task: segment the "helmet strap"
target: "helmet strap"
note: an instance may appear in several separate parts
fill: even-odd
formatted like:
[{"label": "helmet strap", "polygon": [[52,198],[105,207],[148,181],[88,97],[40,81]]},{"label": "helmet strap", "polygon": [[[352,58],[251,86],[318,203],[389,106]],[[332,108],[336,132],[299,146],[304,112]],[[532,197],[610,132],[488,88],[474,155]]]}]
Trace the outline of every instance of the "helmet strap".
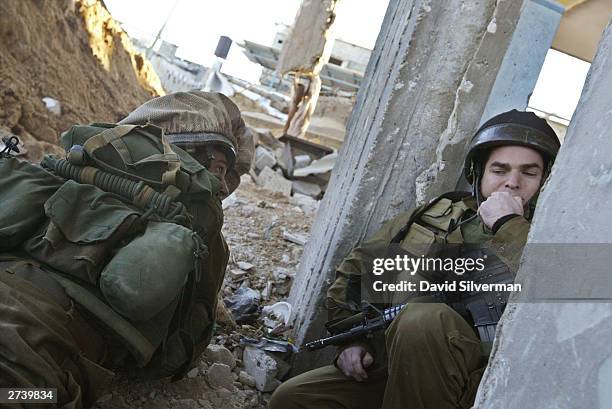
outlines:
[{"label": "helmet strap", "polygon": [[473,165],[473,177],[472,194],[476,199],[477,205],[477,209],[482,204],[483,200],[480,186],[482,178],[482,167],[480,162],[474,160]]}]

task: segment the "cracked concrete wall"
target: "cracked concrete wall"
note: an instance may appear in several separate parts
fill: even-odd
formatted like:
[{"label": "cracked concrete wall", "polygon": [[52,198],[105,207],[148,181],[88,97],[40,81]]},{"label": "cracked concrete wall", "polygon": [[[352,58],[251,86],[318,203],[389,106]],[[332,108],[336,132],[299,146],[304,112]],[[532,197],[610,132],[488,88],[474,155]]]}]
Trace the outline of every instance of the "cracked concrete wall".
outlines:
[{"label": "cracked concrete wall", "polygon": [[[382,222],[415,205],[425,178],[415,185],[416,177],[423,174],[436,159],[436,151],[441,135],[450,138],[470,135],[479,123],[519,18],[523,1],[497,1],[493,0],[432,2],[428,0],[391,0],[347,129],[347,137],[337,160],[327,192],[315,220],[290,296],[290,301],[299,313],[295,320],[295,337],[298,343],[321,336],[326,315],[323,311],[324,293],[334,277],[335,268],[356,244],[380,227]],[[294,362],[295,371],[299,372],[328,362],[333,351],[321,351],[316,353],[299,354]],[[430,189],[426,195],[441,194]]]},{"label": "cracked concrete wall", "polygon": [[[496,35],[484,36],[477,53],[465,74],[455,98],[454,110],[450,116],[448,126],[440,137],[439,145],[436,150],[436,158],[429,168],[417,177],[417,203],[422,204],[441,192],[456,190],[469,190],[469,184],[457,172],[463,160],[465,149],[475,130],[474,119],[481,111],[478,126],[497,114],[513,109],[524,110],[534,89],[547,53],[552,43],[563,13],[564,9],[554,1],[544,0],[531,0],[523,3],[518,23],[494,16],[487,27],[487,31],[492,34],[512,32],[511,42],[504,54],[495,54],[499,39]],[[492,55],[503,60],[495,78],[493,89],[477,89],[483,85],[481,77],[487,70]],[[472,98],[474,94],[481,95],[488,91],[489,95],[483,113],[481,100]],[[490,83],[484,82],[485,88]],[[495,66],[498,61],[492,61]]]},{"label": "cracked concrete wall", "polygon": [[[603,409],[612,407],[612,304],[608,303],[516,303],[509,306],[500,323],[492,356],[479,390],[474,408],[538,409],[579,408]],[[612,27],[609,23],[603,36],[586,81],[585,86],[548,184],[540,197],[528,243],[536,245],[541,243],[582,244],[606,243],[607,248],[612,242],[612,234],[609,227],[612,216],[612,161],[611,129],[612,115]],[[532,256],[529,246],[523,254],[523,262],[516,278],[527,288],[543,278],[558,290],[563,291],[571,286],[580,287],[585,294],[596,293],[601,289],[601,277],[587,264],[572,270],[575,260],[563,253],[546,264]],[[610,290],[611,280],[608,274],[604,285]]]}]

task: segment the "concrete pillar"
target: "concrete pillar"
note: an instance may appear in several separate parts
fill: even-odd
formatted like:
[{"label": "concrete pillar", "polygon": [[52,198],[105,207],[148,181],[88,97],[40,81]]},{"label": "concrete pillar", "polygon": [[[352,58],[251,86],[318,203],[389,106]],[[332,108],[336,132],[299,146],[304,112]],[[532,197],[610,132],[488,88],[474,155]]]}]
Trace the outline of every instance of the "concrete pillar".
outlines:
[{"label": "concrete pillar", "polygon": [[[432,2],[427,0],[391,0],[347,129],[347,136],[334,169],[329,187],[315,221],[290,296],[290,301],[299,313],[295,320],[295,336],[298,343],[324,335],[323,323],[326,319],[323,306],[325,291],[333,279],[335,269],[339,263],[357,243],[380,227],[381,223],[400,212],[415,206],[418,200],[441,193],[427,188],[436,175],[436,171],[427,172],[436,161],[436,150],[441,140],[464,140],[469,138],[481,119],[521,14],[523,1],[497,1],[493,0]],[[294,363],[296,373],[328,361],[332,350],[317,353],[299,354]],[[462,152],[454,160],[453,180],[445,184],[454,186]],[[532,90],[524,90],[524,101]]]},{"label": "concrete pillar", "polygon": [[[517,280],[527,289],[534,288],[545,289],[550,293],[609,298],[612,292],[609,263],[603,271],[595,268],[595,261],[606,261],[601,252],[611,253],[612,234],[610,229],[612,194],[611,138],[612,102],[612,26],[608,25],[605,31],[549,182],[541,196]],[[477,396],[475,408],[537,408],[541,409],[564,408],[585,408],[602,409],[612,407],[612,306],[609,300],[604,303],[512,303],[503,316],[494,351]],[[560,243],[555,247],[568,246],[554,257],[545,257],[540,248],[543,243]],[[588,259],[580,266],[576,266],[577,256],[572,249],[579,248],[579,244],[588,244]]]}]

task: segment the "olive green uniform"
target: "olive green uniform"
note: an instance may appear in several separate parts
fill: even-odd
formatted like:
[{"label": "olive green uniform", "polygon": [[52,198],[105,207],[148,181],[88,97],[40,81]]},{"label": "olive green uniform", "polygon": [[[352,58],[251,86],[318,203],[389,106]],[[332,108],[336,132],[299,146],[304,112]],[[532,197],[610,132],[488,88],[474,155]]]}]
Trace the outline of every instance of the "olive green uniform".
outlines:
[{"label": "olive green uniform", "polygon": [[[23,163],[14,158],[2,158],[0,170],[4,169],[1,193],[6,212],[0,220],[0,379],[0,387],[57,388],[57,407],[71,409],[89,408],[104,391],[117,371],[139,378],[181,377],[188,371],[208,344],[213,334],[217,301],[229,257],[229,250],[221,232],[223,217],[219,192],[221,183],[200,163],[177,147],[164,146],[164,155],[154,155],[157,161],[174,158],[172,149],[179,153],[181,176],[186,188],[180,190],[188,217],[188,228],[173,219],[148,219],[152,212],[117,199],[116,194],[101,190],[90,181],[59,180],[36,166]],[[223,134],[236,150],[235,167],[230,170],[237,178],[230,190],[237,188],[240,174],[249,168],[253,149],[252,136],[245,127],[237,107],[223,95],[194,92],[172,94],[151,100],[130,114],[127,123],[142,123],[143,128],[150,129],[148,123],[154,123],[166,133],[186,133],[195,138]],[[118,275],[135,279],[135,292],[120,300],[125,306],[137,305],[138,290],[152,281],[170,301],[154,299],[146,306],[156,308],[152,316],[140,319],[118,311],[100,284],[100,271],[122,251],[148,232],[149,227],[163,224],[188,232],[189,241],[172,247],[170,234],[133,255],[136,260],[135,269],[119,268]],[[178,276],[178,257],[187,252],[189,272],[173,291],[159,284]],[[115,144],[122,157],[130,157],[129,147],[143,146],[147,149],[154,144],[137,145],[141,138],[122,143],[105,137],[103,142]],[[63,141],[72,141],[73,132],[100,134],[93,126],[75,127],[64,135]],[[97,196],[94,200],[82,193],[95,191]],[[25,197],[27,206],[18,205]],[[170,266],[161,271],[158,265]]]},{"label": "olive green uniform", "polygon": [[[50,387],[58,389],[58,407],[79,409],[91,406],[109,384],[116,370],[124,371],[139,377],[156,378],[183,373],[203,351],[209,342],[213,332],[218,291],[221,287],[229,253],[221,234],[209,243],[209,251],[215,255],[204,260],[204,275],[200,282],[196,283],[190,308],[179,309],[174,302],[150,321],[133,324],[132,332],[140,333],[155,353],[142,369],[128,351],[120,335],[111,329],[98,317],[66,295],[65,289],[51,276],[52,270],[34,261],[19,257],[0,255],[0,361],[0,387]],[[77,288],[93,296],[95,289],[81,284]],[[176,326],[179,321],[185,322],[181,329]],[[115,315],[110,319],[121,319]]]},{"label": "olive green uniform", "polygon": [[[470,408],[487,360],[475,331],[459,314],[445,304],[415,302],[407,305],[386,330],[384,336],[384,351],[375,355],[375,362],[367,371],[369,378],[361,383],[347,376],[334,366],[326,366],[297,376],[282,384],[273,394],[269,407],[273,409],[310,408],[346,408],[423,409]],[[384,224],[380,230],[353,250],[337,269],[336,279],[329,289],[327,301],[330,321],[344,318],[359,312],[359,276],[369,272],[374,258],[385,256],[392,240],[421,209],[416,209],[412,212],[403,213]],[[449,243],[481,243],[485,246],[497,249],[498,256],[513,265],[517,265],[530,225],[524,217],[514,217],[505,222],[494,234],[477,218],[445,237]],[[474,214],[476,207],[475,199],[470,197],[454,203],[447,199],[438,200],[413,223],[400,243],[401,248],[409,249],[411,244],[442,243],[452,219],[457,220],[463,215]],[[394,304],[403,301],[395,298]]]}]

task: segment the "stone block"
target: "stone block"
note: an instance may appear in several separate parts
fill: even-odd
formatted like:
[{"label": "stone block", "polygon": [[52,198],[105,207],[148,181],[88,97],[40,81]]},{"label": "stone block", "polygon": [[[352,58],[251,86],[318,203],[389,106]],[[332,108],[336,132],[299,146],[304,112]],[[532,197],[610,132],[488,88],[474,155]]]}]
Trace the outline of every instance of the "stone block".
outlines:
[{"label": "stone block", "polygon": [[305,155],[298,155],[294,157],[294,165],[295,169],[297,169],[305,167],[309,165],[312,161],[311,157],[310,156],[303,154]]},{"label": "stone block", "polygon": [[257,178],[257,183],[261,186],[267,189],[272,191],[281,193],[285,196],[289,197],[291,193],[292,185],[291,181],[288,180],[283,177],[282,174],[278,174],[268,167],[265,167],[261,172]]},{"label": "stone block", "polygon": [[254,347],[248,346],[244,349],[243,359],[246,372],[254,378],[255,382],[255,387],[260,391],[265,392],[269,392],[273,390],[278,386],[278,382],[275,378],[278,372],[278,366],[276,360],[264,351]]},{"label": "stone block", "polygon": [[294,194],[298,193],[300,194],[309,196],[313,198],[317,198],[321,194],[322,190],[318,184],[303,181],[295,180],[292,183],[292,190]]},{"label": "stone block", "polygon": [[206,359],[214,363],[220,363],[224,364],[228,366],[232,369],[236,366],[236,360],[234,356],[230,350],[220,345],[216,345],[212,344],[207,346],[204,354]]},{"label": "stone block", "polygon": [[218,363],[214,363],[208,370],[206,375],[206,379],[208,383],[211,387],[216,389],[220,388],[233,389],[233,378],[231,370],[229,366],[224,364]]},{"label": "stone block", "polygon": [[255,152],[255,157],[254,166],[257,171],[262,171],[266,167],[271,168],[275,166],[277,162],[274,154],[265,148],[261,146],[257,146]]},{"label": "stone block", "polygon": [[240,383],[242,383],[242,384],[250,387],[255,388],[256,386],[255,378],[247,373],[246,371],[240,371],[239,378]]}]

